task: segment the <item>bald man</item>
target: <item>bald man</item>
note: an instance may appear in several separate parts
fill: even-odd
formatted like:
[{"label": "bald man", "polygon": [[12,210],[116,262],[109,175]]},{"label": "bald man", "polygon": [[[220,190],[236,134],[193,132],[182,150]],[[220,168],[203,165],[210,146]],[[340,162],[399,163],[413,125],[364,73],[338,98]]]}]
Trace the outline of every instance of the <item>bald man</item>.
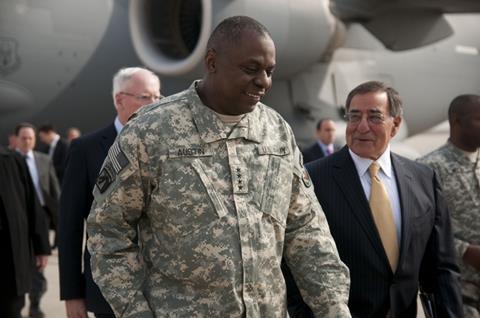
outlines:
[{"label": "bald man", "polygon": [[461,270],[461,279],[465,318],[480,318],[480,165],[479,161],[480,151],[480,95],[460,95],[451,102],[448,113],[450,128],[450,137],[446,144],[419,160],[430,165],[437,173],[441,180],[444,193],[452,219],[452,223],[458,260]]}]

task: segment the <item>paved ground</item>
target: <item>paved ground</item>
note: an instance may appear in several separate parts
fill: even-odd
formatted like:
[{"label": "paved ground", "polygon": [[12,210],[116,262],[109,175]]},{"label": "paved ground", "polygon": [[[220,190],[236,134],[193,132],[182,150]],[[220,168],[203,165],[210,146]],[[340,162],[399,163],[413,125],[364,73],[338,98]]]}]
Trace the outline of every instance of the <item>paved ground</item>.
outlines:
[{"label": "paved ground", "polygon": [[[58,264],[58,260],[56,250],[50,259],[46,270],[46,274],[48,282],[48,291],[43,300],[42,307],[46,314],[46,318],[66,318],[64,303],[59,301],[59,287]],[[425,154],[436,148],[445,142],[448,135],[448,124],[445,123],[423,134],[407,139],[404,143],[408,146],[414,149],[421,155]],[[417,317],[425,317],[421,311]],[[26,316],[26,310],[24,310],[24,316]]]}]

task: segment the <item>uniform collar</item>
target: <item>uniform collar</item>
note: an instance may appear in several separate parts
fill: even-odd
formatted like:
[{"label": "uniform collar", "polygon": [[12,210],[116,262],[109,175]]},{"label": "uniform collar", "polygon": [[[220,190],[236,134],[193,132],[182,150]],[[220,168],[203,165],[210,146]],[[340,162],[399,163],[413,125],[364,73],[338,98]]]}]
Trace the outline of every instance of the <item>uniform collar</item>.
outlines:
[{"label": "uniform collar", "polygon": [[467,152],[464,151],[460,149],[453,144],[449,138],[445,146],[449,152],[453,154],[456,158],[459,163],[463,165],[467,165],[467,166],[475,163],[476,162],[472,162],[468,156]]},{"label": "uniform collar", "polygon": [[229,129],[227,125],[223,123],[213,110],[203,104],[195,88],[198,81],[195,81],[189,88],[185,97],[187,98],[192,113],[193,121],[197,129],[201,139],[206,143],[210,143],[224,139],[243,138],[259,143],[261,140],[262,126],[260,123],[260,118],[262,111],[259,102],[252,112],[246,114],[236,126],[230,135],[228,135]]}]

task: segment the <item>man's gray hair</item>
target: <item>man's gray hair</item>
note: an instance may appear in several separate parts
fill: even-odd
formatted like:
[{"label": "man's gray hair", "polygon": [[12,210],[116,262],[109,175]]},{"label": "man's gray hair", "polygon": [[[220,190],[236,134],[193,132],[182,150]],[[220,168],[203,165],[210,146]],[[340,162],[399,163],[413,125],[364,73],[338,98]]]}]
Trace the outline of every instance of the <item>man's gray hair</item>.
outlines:
[{"label": "man's gray hair", "polygon": [[133,75],[140,71],[145,71],[149,73],[155,78],[157,78],[159,82],[160,81],[157,75],[151,71],[145,68],[139,67],[126,67],[128,68],[123,68],[121,69],[114,75],[113,80],[113,87],[112,94],[114,98],[117,93],[118,93],[124,89],[126,83],[131,79]]}]

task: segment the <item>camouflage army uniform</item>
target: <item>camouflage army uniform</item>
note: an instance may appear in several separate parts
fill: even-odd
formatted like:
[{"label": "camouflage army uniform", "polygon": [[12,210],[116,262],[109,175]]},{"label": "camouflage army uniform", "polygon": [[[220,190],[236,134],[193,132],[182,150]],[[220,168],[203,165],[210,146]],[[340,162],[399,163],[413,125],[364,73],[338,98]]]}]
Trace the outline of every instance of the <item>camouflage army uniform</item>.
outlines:
[{"label": "camouflage army uniform", "polygon": [[280,263],[284,254],[308,303],[318,317],[350,317],[347,305],[349,288],[349,270],[340,260],[325,217],[301,162],[301,157],[290,128],[276,112],[260,103],[233,128],[222,123],[214,112],[204,106],[192,85],[188,90],[163,100],[158,104],[144,108],[126,126],[112,147],[102,169],[94,191],[95,199],[88,221],[88,247],[92,255],[92,275],[118,317],[286,317],[286,293]]},{"label": "camouflage army uniform", "polygon": [[[474,163],[460,150],[455,147],[450,141],[445,145],[420,159],[420,161],[430,165],[438,174],[441,180],[443,190],[449,209],[451,215],[458,261],[461,269],[462,291],[464,296],[465,310],[465,317],[480,317],[479,313],[480,305],[480,273],[471,266],[464,264],[462,258],[469,244],[480,244],[480,163]],[[476,307],[476,313],[473,308]]]}]

